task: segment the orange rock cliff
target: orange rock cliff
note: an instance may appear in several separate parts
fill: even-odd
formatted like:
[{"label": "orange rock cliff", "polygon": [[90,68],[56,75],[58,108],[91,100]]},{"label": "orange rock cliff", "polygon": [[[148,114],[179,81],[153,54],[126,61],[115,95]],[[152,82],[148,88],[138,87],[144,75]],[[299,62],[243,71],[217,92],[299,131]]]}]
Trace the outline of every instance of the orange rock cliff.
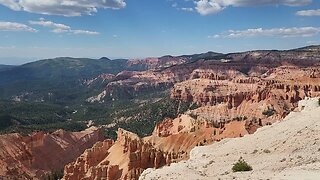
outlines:
[{"label": "orange rock cliff", "polygon": [[44,176],[52,171],[58,171],[64,168],[64,165],[72,161],[81,154],[82,154],[84,150],[90,147],[98,141],[102,141],[103,137],[100,129],[92,127],[84,131],[73,133],[59,130],[51,134],[40,132],[27,136],[23,136],[19,134],[13,134],[1,135],[0,140],[0,163],[1,167],[0,172],[0,178],[10,177],[14,179],[40,179]]}]

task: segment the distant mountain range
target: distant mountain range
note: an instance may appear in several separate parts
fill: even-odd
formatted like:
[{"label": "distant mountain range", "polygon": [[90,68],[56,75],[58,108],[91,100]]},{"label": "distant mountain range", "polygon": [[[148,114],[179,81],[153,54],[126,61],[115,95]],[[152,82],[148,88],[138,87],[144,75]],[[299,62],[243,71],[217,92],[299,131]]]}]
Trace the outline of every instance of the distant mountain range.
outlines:
[{"label": "distant mountain range", "polygon": [[69,92],[77,92],[82,89],[81,81],[97,77],[101,74],[116,74],[123,71],[143,71],[151,69],[158,69],[167,68],[171,66],[203,60],[207,61],[214,60],[250,61],[256,60],[263,61],[286,60],[295,61],[299,64],[306,60],[320,60],[320,46],[310,46],[291,50],[282,51],[274,50],[265,50],[251,51],[240,53],[235,53],[225,54],[213,52],[209,52],[200,54],[176,56],[165,56],[157,58],[133,59],[135,60],[121,59],[111,60],[105,57],[99,59],[79,58],[63,57],[51,59],[46,59],[33,62],[18,66],[14,66],[0,65],[0,98],[5,99],[9,99],[13,96],[18,96],[24,93],[32,92],[36,97],[39,94],[48,93],[52,91],[58,92],[63,91],[68,97]]}]

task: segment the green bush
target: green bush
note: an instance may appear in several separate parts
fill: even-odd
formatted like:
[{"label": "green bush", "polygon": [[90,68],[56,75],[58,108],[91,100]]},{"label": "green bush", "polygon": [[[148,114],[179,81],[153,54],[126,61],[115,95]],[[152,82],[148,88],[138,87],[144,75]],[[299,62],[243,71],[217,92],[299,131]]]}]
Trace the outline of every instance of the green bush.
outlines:
[{"label": "green bush", "polygon": [[236,162],[232,168],[232,171],[235,172],[251,171],[252,169],[252,168],[248,163],[244,161],[242,157],[237,161],[239,162]]}]

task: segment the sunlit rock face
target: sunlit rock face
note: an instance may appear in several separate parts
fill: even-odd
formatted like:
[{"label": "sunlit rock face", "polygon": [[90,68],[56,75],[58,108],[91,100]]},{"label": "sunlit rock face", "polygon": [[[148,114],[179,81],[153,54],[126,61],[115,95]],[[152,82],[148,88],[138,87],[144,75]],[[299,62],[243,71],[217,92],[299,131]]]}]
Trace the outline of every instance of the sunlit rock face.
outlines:
[{"label": "sunlit rock face", "polygon": [[[157,169],[148,169],[140,176],[140,180],[157,179],[162,180],[169,179],[180,179],[184,180],[193,179],[201,179],[206,180],[218,178],[225,179],[317,179],[320,174],[319,158],[320,120],[319,97],[300,101],[298,110],[289,114],[285,119],[270,126],[260,128],[256,133],[239,138],[228,139],[206,146],[194,148],[191,152],[190,159],[186,161],[171,164],[170,166]],[[233,164],[238,161],[241,156],[254,170],[247,172],[232,172]]]},{"label": "sunlit rock face", "polygon": [[23,136],[19,134],[9,134],[0,136],[0,162],[1,166],[0,173],[0,177],[8,177],[16,179],[40,179],[53,171],[60,171],[68,163],[75,160],[80,155],[84,152],[84,150],[90,147],[97,142],[103,139],[102,133],[100,129],[93,127],[81,132],[68,132],[61,130],[59,130],[51,134],[40,132],[38,132],[28,136]]}]

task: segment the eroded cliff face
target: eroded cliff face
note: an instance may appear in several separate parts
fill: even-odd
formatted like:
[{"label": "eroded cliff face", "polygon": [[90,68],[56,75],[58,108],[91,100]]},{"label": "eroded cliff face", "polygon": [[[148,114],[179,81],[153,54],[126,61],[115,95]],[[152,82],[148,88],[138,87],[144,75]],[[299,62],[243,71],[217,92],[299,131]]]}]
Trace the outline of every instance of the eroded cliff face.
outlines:
[{"label": "eroded cliff face", "polygon": [[167,155],[158,149],[154,148],[152,144],[143,140],[135,134],[119,129],[118,132],[118,137],[116,141],[107,140],[98,143],[92,148],[84,152],[75,162],[71,163],[65,167],[64,175],[64,179],[69,180],[73,180],[86,179],[90,180],[99,179],[107,179],[111,180],[116,179],[138,179],[143,170],[150,167],[161,167],[167,163]]},{"label": "eroded cliff face", "polygon": [[[320,50],[319,46],[311,46],[303,48],[284,51],[253,51],[227,54],[223,54],[210,52],[202,54],[179,56],[167,56],[156,58],[136,59],[127,61],[127,67],[141,67],[139,72],[125,71],[113,76],[98,77],[94,80],[103,80],[105,89],[100,94],[88,99],[89,102],[103,101],[108,100],[115,100],[121,98],[130,98],[142,92],[168,89],[177,83],[192,79],[226,80],[237,77],[260,77],[271,70],[283,66],[295,66],[301,68],[305,68],[315,66],[319,66],[320,54]],[[90,80],[86,83],[92,83]]]},{"label": "eroded cliff face", "polygon": [[[277,71],[278,68],[294,66],[290,63],[286,66],[287,62],[283,62],[277,61],[273,63],[269,63],[257,61],[250,62],[232,61],[228,62],[214,61],[197,61],[197,62],[170,67],[162,70],[152,71],[151,70],[138,72],[126,71],[120,73],[116,75],[109,81],[106,84],[103,92],[96,96],[88,99],[89,102],[94,102],[92,99],[96,98],[96,101],[113,100],[126,97],[126,98],[130,98],[142,93],[152,91],[156,91],[168,89],[174,86],[180,86],[176,83],[188,83],[188,81],[205,80],[211,80],[211,83],[200,82],[205,91],[199,90],[205,97],[208,92],[213,91],[212,86],[216,86],[220,85],[220,87],[228,85],[228,87],[241,86],[238,92],[242,92],[241,88],[248,84],[261,85],[265,87],[264,83],[268,79],[260,79],[270,75],[273,71]],[[184,98],[188,98],[188,92],[183,92],[188,90],[181,89],[174,87],[178,90],[185,94],[181,94]],[[310,72],[310,76],[316,76],[318,72]],[[310,63],[307,66],[315,65]],[[180,92],[176,92],[177,97]],[[293,67],[300,68],[298,65]],[[250,86],[245,88],[250,89]],[[282,73],[285,73],[284,69]],[[235,81],[231,81],[232,78]]]},{"label": "eroded cliff face", "polygon": [[247,77],[239,75],[235,77],[231,75],[220,78],[208,71],[206,75],[199,76],[197,79],[188,80],[175,85],[171,92],[171,98],[187,102],[193,102],[198,104],[202,107],[188,112],[201,119],[216,122],[229,122],[234,119],[238,119],[261,120],[260,124],[264,125],[269,124],[275,121],[283,118],[291,111],[297,107],[297,102],[307,97],[314,97],[320,95],[320,79],[319,77],[320,67],[300,68],[296,66],[281,66],[269,70],[260,76]]},{"label": "eroded cliff face", "polygon": [[247,134],[246,126],[244,121],[236,121],[216,127],[208,121],[199,121],[188,115],[182,115],[175,119],[167,119],[157,124],[152,135],[147,137],[141,138],[135,134],[121,129],[117,130],[118,137],[116,141],[108,140],[95,144],[93,148],[86,150],[76,161],[69,164],[64,169],[64,180],[84,180],[105,179],[109,180],[122,179],[126,180],[137,179],[144,170],[148,168],[158,168],[172,163],[181,161],[189,158],[189,152],[196,146],[200,146],[210,144],[214,141],[219,141],[224,138],[229,137],[238,137]]},{"label": "eroded cliff face", "polygon": [[75,160],[75,158],[82,154],[84,150],[90,147],[98,141],[102,140],[103,137],[100,129],[93,127],[81,132],[75,132],[73,133],[59,130],[51,134],[41,132],[35,133],[29,136],[23,136],[19,134],[13,134],[1,135],[0,140],[0,162],[1,166],[0,171],[0,177],[3,177],[17,179],[39,179],[46,174],[50,173],[52,171],[58,171],[64,168],[65,165],[70,162]]},{"label": "eroded cliff face", "polygon": [[[173,164],[169,166],[158,169],[148,169],[141,175],[140,180],[146,180],[155,179],[159,180],[176,179],[182,180],[199,179],[203,180],[222,179],[318,179],[320,176],[319,151],[320,137],[320,115],[319,98],[313,98],[304,100],[299,102],[299,108],[303,111],[292,112],[282,121],[259,129],[255,134],[245,136],[241,138],[228,139],[205,147],[196,147],[191,151],[190,160]],[[242,157],[254,170],[245,172],[233,172],[231,167]]]}]

